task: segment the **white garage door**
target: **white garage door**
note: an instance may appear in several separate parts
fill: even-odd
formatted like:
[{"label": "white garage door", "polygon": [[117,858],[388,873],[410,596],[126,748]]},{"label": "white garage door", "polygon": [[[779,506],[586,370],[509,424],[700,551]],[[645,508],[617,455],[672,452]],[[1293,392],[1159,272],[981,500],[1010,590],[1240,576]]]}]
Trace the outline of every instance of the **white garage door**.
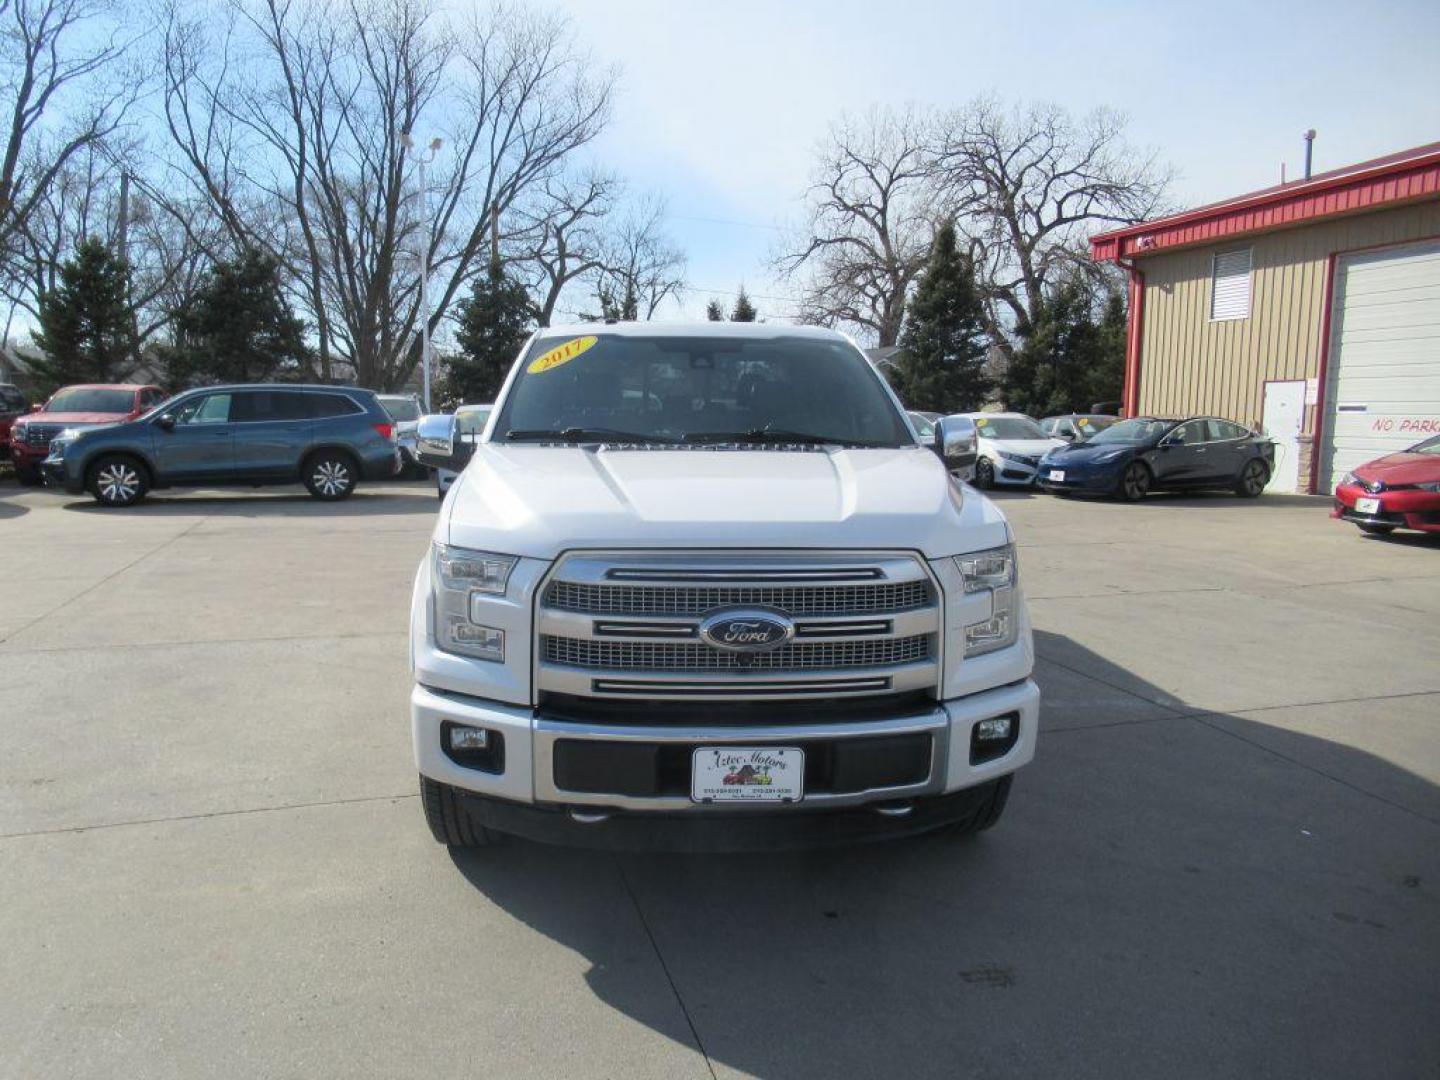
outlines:
[{"label": "white garage door", "polygon": [[1326,437],[1322,455],[1321,493],[1331,492],[1346,472],[1365,462],[1403,449],[1440,432],[1440,243],[1429,243],[1342,258],[1338,264],[1328,377]]}]

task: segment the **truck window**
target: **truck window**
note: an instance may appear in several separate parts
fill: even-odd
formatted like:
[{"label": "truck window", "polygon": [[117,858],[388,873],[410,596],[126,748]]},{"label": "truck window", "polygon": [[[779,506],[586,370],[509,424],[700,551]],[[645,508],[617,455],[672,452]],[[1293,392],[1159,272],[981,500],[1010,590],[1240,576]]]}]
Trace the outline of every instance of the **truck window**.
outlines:
[{"label": "truck window", "polygon": [[844,444],[886,446],[914,445],[914,437],[864,356],[844,342],[779,334],[773,338],[746,338],[613,335],[602,333],[580,337],[547,337],[536,340],[523,358],[492,437],[499,440],[573,428],[628,433],[655,441],[717,440],[760,432],[789,432]]}]

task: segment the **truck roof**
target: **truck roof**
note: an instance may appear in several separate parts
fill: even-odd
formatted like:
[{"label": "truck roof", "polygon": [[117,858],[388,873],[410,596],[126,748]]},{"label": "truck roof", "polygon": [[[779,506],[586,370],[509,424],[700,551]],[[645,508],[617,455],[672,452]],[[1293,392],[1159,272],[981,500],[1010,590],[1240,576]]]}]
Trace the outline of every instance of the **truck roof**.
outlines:
[{"label": "truck roof", "polygon": [[538,332],[546,336],[582,336],[598,334],[644,337],[705,337],[760,338],[799,337],[835,341],[849,341],[846,336],[830,328],[782,323],[754,323],[711,321],[689,322],[621,322],[609,323],[591,322],[560,325],[543,328]]}]

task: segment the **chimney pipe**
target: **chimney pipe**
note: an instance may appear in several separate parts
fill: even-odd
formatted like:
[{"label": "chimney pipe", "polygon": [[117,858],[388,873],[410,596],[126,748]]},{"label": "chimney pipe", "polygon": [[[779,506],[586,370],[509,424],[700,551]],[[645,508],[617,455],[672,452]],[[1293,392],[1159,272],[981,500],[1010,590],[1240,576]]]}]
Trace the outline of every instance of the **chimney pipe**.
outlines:
[{"label": "chimney pipe", "polygon": [[1312,173],[1312,165],[1313,145],[1316,135],[1315,129],[1308,129],[1303,136],[1305,143],[1304,180],[1310,180]]}]

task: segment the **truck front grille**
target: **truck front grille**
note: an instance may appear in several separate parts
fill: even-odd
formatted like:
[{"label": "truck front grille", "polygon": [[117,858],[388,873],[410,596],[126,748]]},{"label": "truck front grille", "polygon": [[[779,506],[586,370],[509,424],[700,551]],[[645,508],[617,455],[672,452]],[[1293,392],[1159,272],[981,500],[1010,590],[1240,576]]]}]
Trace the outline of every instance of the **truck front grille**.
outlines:
[{"label": "truck front grille", "polygon": [[561,610],[608,615],[681,615],[700,616],[715,609],[736,606],[760,606],[778,609],[793,616],[888,613],[922,608],[931,602],[930,587],[925,580],[854,585],[750,586],[648,586],[597,584],[555,581],[546,590],[545,605]]},{"label": "truck front grille", "polygon": [[50,442],[64,430],[64,425],[56,424],[50,424],[30,423],[25,426],[25,444],[32,447],[48,447]]},{"label": "truck front grille", "polygon": [[[938,591],[922,561],[908,554],[678,553],[579,553],[562,558],[541,594],[536,623],[536,688],[539,693],[595,698],[778,700],[784,697],[834,698],[935,691],[939,674],[941,609]],[[734,652],[713,647],[699,634],[702,620],[717,613],[758,607],[796,621],[796,637],[772,651]]]},{"label": "truck front grille", "polygon": [[930,657],[930,635],[820,643],[794,643],[766,653],[750,654],[727,652],[702,644],[677,644],[580,640],[546,635],[542,637],[542,657],[547,663],[630,672],[641,668],[670,671],[823,670],[858,667],[879,667],[916,662]]}]

